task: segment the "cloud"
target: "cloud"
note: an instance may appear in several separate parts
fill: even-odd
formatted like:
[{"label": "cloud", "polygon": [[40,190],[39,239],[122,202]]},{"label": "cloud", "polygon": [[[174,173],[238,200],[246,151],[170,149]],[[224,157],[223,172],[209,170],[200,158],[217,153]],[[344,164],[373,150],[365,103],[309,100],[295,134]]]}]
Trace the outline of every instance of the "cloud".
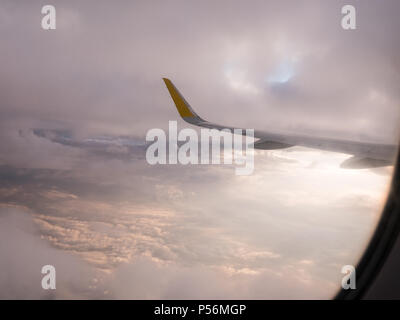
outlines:
[{"label": "cloud", "polygon": [[[233,168],[217,167],[171,167],[167,172],[161,168],[150,167],[144,162],[126,162],[97,156],[96,165],[90,164],[84,170],[24,169],[7,166],[0,168],[0,175],[3,182],[0,191],[0,202],[31,208],[29,212],[36,234],[41,237],[40,243],[26,239],[32,246],[29,251],[40,250],[45,243],[51,252],[67,253],[90,269],[84,277],[87,282],[79,285],[77,291],[55,296],[60,299],[70,294],[78,297],[143,298],[221,297],[274,298],[330,297],[336,291],[340,276],[340,266],[346,263],[355,263],[379,216],[379,207],[384,195],[380,192],[388,181],[387,177],[363,171],[343,170],[338,165],[344,156],[298,148],[290,151],[260,152],[256,154],[256,173],[249,177],[238,177],[233,174]],[[180,285],[187,282],[192,284],[191,291]],[[14,233],[4,235],[12,242]],[[207,289],[203,283],[215,283]],[[152,277],[139,282],[139,277]],[[318,188],[322,180],[326,187]],[[259,282],[271,284],[264,287]],[[91,279],[97,283],[94,288]],[[11,252],[1,255],[7,257]]]},{"label": "cloud", "polygon": [[[2,206],[1,210],[0,241],[0,253],[2,257],[0,264],[0,284],[2,288],[0,295],[0,299],[85,299],[89,298],[102,299],[106,298],[121,299],[197,299],[206,298],[245,299],[251,296],[256,299],[262,299],[266,296],[277,299],[284,297],[289,298],[312,298],[321,297],[326,292],[324,287],[316,288],[309,284],[304,285],[299,269],[293,269],[291,273],[284,276],[272,271],[253,272],[245,268],[238,270],[222,267],[196,266],[192,267],[184,266],[174,262],[161,262],[152,258],[143,256],[122,264],[111,273],[100,272],[90,264],[85,263],[67,252],[54,249],[41,237],[30,216],[26,209]],[[41,268],[49,263],[56,268],[56,290],[44,290],[41,286]],[[291,295],[284,294],[285,290],[290,288]],[[279,286],[280,290],[275,289]]]},{"label": "cloud", "polygon": [[[28,210],[10,206],[1,206],[0,211],[0,287],[0,299],[50,299],[71,298],[78,299],[103,297],[105,293],[98,290],[98,275],[84,263],[76,257],[64,251],[54,249],[45,241],[41,239]],[[56,290],[44,290],[41,285],[43,275],[41,271],[43,266],[50,264],[56,268]]]},{"label": "cloud", "polygon": [[[177,117],[161,79],[162,75],[171,77],[200,114],[214,121],[224,120],[243,126],[261,128],[268,126],[295,130],[292,119],[296,119],[297,129],[312,131],[321,128],[336,130],[336,134],[355,136],[361,132],[369,132],[372,138],[391,140],[398,131],[397,122],[386,119],[398,119],[398,58],[399,40],[389,31],[399,28],[395,13],[399,3],[387,0],[384,5],[373,1],[367,1],[357,4],[359,27],[355,32],[347,32],[340,28],[341,2],[302,1],[301,5],[292,1],[254,1],[251,6],[226,1],[189,4],[180,1],[124,4],[124,8],[102,1],[80,3],[75,1],[55,1],[59,22],[57,30],[52,33],[44,33],[40,28],[40,14],[34,15],[39,4],[24,2],[16,6],[11,0],[2,3],[2,14],[12,18],[1,30],[5,53],[0,57],[3,68],[2,98],[3,121],[36,122],[36,127],[53,126],[72,128],[76,134],[97,133],[143,135],[148,128],[165,126],[166,121]],[[286,99],[291,92],[273,90],[268,94],[266,78],[276,77],[279,70],[290,62],[293,76],[287,83],[293,84],[300,99]],[[236,79],[226,78],[226,65],[234,66],[234,73],[241,76]],[[372,90],[387,99],[378,101],[367,97]],[[106,14],[93,9],[100,6]],[[251,92],[267,92],[254,96]],[[364,122],[353,122],[361,118]]]},{"label": "cloud", "polygon": [[294,267],[291,271],[284,274],[268,270],[257,272],[245,269],[232,272],[229,268],[212,268],[204,266],[185,267],[175,264],[159,265],[147,259],[141,259],[133,263],[123,265],[117,270],[112,279],[111,286],[116,298],[121,299],[247,299],[263,299],[267,298],[272,299],[303,299],[330,298],[326,293],[326,286],[336,288],[334,284],[326,283],[316,286],[310,281],[304,279],[299,268]]},{"label": "cloud", "polygon": [[[277,280],[272,272],[252,272],[246,269],[228,271],[221,267],[213,268],[206,266],[186,267],[173,262],[163,263],[156,259],[144,256],[122,264],[114,270],[112,274],[100,272],[92,266],[97,263],[87,264],[65,251],[56,250],[45,241],[46,236],[41,236],[32,220],[28,211],[19,207],[3,206],[1,210],[0,241],[0,253],[2,258],[0,264],[0,284],[2,288],[0,295],[0,299],[64,299],[68,298],[81,299],[91,298],[148,299],[159,299],[222,298],[245,298],[251,295],[261,299],[266,294],[273,298],[281,297],[278,291],[274,294],[270,288],[271,281],[278,281],[280,285],[293,287],[292,281],[299,282],[294,278],[286,279],[282,276]],[[48,264],[53,265],[56,269],[56,290],[47,291],[41,288],[41,267]],[[304,297],[304,288],[297,282],[298,290],[292,291],[291,297]],[[310,287],[310,297],[317,296],[315,288]],[[69,232],[76,233],[78,229],[70,226]],[[81,239],[82,242],[93,243],[92,239]],[[260,280],[267,284],[263,287],[259,285]],[[244,285],[245,290],[237,290]],[[257,293],[252,293],[252,286]],[[53,236],[63,238],[58,235]]]}]

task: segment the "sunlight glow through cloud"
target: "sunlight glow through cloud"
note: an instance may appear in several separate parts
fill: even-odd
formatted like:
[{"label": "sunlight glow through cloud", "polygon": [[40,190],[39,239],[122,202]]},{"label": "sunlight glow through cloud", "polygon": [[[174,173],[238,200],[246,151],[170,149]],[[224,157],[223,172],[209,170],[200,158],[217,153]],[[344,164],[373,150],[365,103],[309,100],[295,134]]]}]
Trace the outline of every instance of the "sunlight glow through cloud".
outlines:
[{"label": "sunlight glow through cloud", "polygon": [[240,91],[244,93],[257,94],[259,93],[259,89],[248,80],[246,76],[246,71],[237,67],[233,64],[226,64],[224,68],[224,75],[226,79],[228,82],[229,86],[235,90]]},{"label": "sunlight glow through cloud", "polygon": [[282,83],[280,84],[287,83],[294,75],[294,69],[293,62],[289,61],[284,61],[276,67],[272,73],[267,77],[267,81],[270,83]]}]

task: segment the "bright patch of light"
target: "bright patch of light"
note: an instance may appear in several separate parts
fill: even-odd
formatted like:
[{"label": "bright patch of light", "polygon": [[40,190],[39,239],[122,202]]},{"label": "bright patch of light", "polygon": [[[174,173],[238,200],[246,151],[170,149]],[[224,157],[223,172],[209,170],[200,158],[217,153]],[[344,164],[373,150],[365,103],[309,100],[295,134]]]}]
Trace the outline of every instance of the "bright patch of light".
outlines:
[{"label": "bright patch of light", "polygon": [[272,73],[272,74],[267,77],[267,81],[270,83],[282,83],[280,84],[287,83],[294,75],[294,68],[293,63],[289,61],[286,61],[278,65]]},{"label": "bright patch of light", "polygon": [[387,96],[382,92],[375,89],[371,89],[368,94],[368,98],[372,103],[379,104],[386,104],[388,101]]},{"label": "bright patch of light", "polygon": [[247,78],[246,73],[244,70],[234,66],[235,65],[227,64],[224,68],[224,74],[227,81],[230,87],[235,90],[250,94],[258,94],[259,92],[258,88],[251,83]]}]

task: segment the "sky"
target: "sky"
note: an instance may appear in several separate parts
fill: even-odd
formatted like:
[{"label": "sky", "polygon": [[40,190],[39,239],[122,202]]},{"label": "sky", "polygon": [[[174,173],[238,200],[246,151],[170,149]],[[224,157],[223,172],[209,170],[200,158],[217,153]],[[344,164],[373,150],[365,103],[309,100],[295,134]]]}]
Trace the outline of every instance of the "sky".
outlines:
[{"label": "sky", "polygon": [[[331,298],[340,287],[342,265],[357,263],[378,221],[390,182],[392,167],[360,170],[341,169],[340,164],[350,156],[298,147],[273,151],[255,151],[255,172],[249,176],[236,176],[233,165],[149,165],[145,158],[145,137],[148,130],[155,128],[168,129],[168,121],[177,120],[179,129],[191,126],[180,120],[161,78],[170,78],[200,116],[212,122],[241,127],[374,142],[397,143],[399,128],[400,75],[398,1],[351,1],[357,11],[357,30],[343,30],[341,26],[341,7],[349,1],[243,1],[52,1],[57,13],[57,30],[41,30],[41,7],[48,2],[4,0],[0,5],[0,113],[0,298],[66,299],[234,298],[257,299],[299,298]],[[57,271],[57,289],[48,291],[41,289],[41,266],[53,264]]]}]

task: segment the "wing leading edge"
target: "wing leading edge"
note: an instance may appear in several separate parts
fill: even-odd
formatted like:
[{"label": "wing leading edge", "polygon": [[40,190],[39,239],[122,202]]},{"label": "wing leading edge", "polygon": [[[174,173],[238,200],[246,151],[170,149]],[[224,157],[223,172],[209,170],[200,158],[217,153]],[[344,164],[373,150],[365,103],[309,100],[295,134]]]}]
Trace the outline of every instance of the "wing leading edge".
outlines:
[{"label": "wing leading edge", "polygon": [[[254,136],[258,139],[253,146],[257,149],[270,150],[288,148],[294,146],[300,146],[352,155],[352,157],[344,161],[341,166],[344,168],[365,168],[378,167],[392,165],[396,155],[397,149],[397,145],[387,144],[382,144],[336,139],[324,137],[318,137],[303,135],[286,134],[269,132],[259,130],[255,130]],[[170,80],[166,78],[163,78],[169,92],[182,119],[187,122],[194,125],[207,128],[220,130],[225,129],[241,129],[212,123],[201,118],[193,109]]]}]

